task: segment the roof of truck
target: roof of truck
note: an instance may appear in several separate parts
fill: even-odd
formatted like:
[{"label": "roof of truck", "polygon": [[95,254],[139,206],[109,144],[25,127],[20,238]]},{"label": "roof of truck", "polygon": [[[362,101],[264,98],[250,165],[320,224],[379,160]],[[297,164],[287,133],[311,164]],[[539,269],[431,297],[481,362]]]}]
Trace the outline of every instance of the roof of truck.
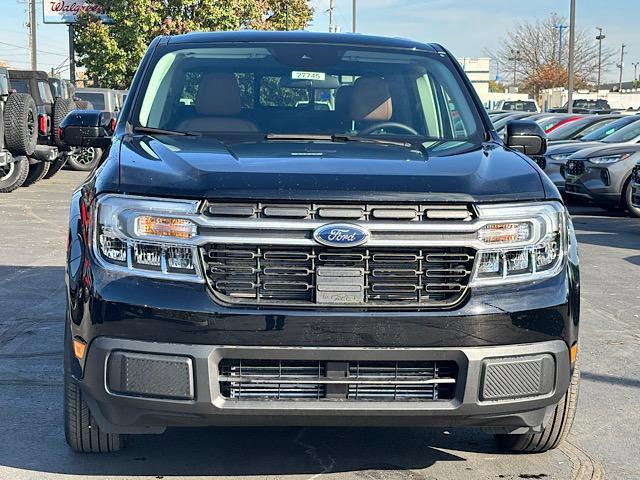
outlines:
[{"label": "roof of truck", "polygon": [[36,78],[40,80],[48,80],[48,75],[45,71],[22,70],[16,70],[10,69],[8,70],[10,78],[19,79],[27,79]]},{"label": "roof of truck", "polygon": [[338,44],[361,46],[368,46],[441,52],[443,48],[436,44],[427,44],[403,38],[366,35],[354,33],[326,33],[303,31],[265,31],[243,30],[230,32],[197,32],[167,37],[163,39],[165,43],[230,43],[237,42],[270,43],[288,42],[299,43]]}]

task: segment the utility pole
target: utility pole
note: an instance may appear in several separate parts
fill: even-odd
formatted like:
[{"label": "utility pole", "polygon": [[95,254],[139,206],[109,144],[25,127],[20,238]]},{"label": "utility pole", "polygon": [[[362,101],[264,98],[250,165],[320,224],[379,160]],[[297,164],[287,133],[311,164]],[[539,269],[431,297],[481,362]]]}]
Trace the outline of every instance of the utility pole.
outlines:
[{"label": "utility pole", "polygon": [[553,27],[559,30],[559,43],[558,58],[558,62],[561,67],[562,64],[563,41],[563,34],[564,30],[569,27],[566,25],[561,24],[557,24]]},{"label": "utility pole", "polygon": [[73,22],[68,24],[69,38],[69,68],[70,80],[71,84],[75,86],[76,80],[76,75],[75,52],[74,30],[74,26]]},{"label": "utility pole", "polygon": [[620,63],[618,67],[620,71],[619,76],[619,92],[623,91],[622,90],[622,80],[623,76],[624,60],[624,51],[626,47],[627,46],[623,43],[621,47],[621,52]]},{"label": "utility pole", "polygon": [[596,39],[599,43],[598,54],[598,65],[597,88],[597,92],[599,91],[601,82],[601,73],[602,51],[602,41],[607,37],[602,33],[604,28],[598,27],[595,28],[600,32],[596,37]]},{"label": "utility pole", "polygon": [[513,86],[514,90],[516,87],[516,83],[517,77],[516,78],[517,72],[517,63],[519,60],[519,54],[520,54],[519,50],[513,51],[515,50],[511,50],[512,57],[509,58],[509,60],[514,62],[513,71]]},{"label": "utility pole", "polygon": [[632,64],[634,68],[634,78],[633,76],[634,83],[638,80],[637,73],[637,69],[639,64],[640,66],[640,62],[633,62]]},{"label": "utility pole", "polygon": [[329,7],[328,11],[329,15],[329,31],[330,33],[334,33],[336,31],[335,26],[333,22],[334,1],[335,0],[329,0]]},{"label": "utility pole", "polygon": [[357,0],[352,0],[352,32],[355,33],[356,31],[356,27],[357,9],[357,5],[356,7]]},{"label": "utility pole", "polygon": [[575,41],[575,30],[576,8],[576,0],[571,0],[570,9],[569,44],[569,54],[568,77],[568,113],[573,113],[573,101],[574,79]]},{"label": "utility pole", "polygon": [[30,41],[29,41],[31,53],[31,70],[37,70],[37,53],[36,30],[37,26],[36,13],[36,9],[35,0],[29,0],[29,23]]}]

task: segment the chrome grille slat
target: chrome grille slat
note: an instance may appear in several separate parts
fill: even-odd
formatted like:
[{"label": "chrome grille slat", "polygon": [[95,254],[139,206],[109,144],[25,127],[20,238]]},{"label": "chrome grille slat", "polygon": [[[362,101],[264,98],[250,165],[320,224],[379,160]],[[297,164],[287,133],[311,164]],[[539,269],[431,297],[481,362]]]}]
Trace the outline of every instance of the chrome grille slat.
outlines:
[{"label": "chrome grille slat", "polygon": [[[218,297],[231,303],[252,303],[258,305],[335,306],[325,302],[326,295],[317,300],[317,291],[328,292],[327,287],[336,282],[342,292],[359,292],[359,299],[344,306],[391,307],[451,307],[461,300],[467,289],[473,265],[473,250],[455,247],[411,248],[362,248],[343,249],[328,247],[238,246],[207,245],[203,254],[209,286]],[[321,285],[317,279],[324,279]]]},{"label": "chrome grille slat", "polygon": [[456,363],[452,361],[351,361],[339,363],[343,372],[337,376],[330,376],[326,361],[287,360],[222,359],[218,367],[220,390],[222,396],[234,400],[265,400],[380,401],[426,401],[451,400],[455,394],[458,371]]},{"label": "chrome grille slat", "polygon": [[406,222],[436,221],[470,221],[475,217],[474,212],[470,205],[424,204],[310,204],[291,202],[278,202],[232,203],[211,201],[207,204],[204,211],[208,216],[226,218],[279,218],[288,219],[297,218],[303,220],[356,220]]}]

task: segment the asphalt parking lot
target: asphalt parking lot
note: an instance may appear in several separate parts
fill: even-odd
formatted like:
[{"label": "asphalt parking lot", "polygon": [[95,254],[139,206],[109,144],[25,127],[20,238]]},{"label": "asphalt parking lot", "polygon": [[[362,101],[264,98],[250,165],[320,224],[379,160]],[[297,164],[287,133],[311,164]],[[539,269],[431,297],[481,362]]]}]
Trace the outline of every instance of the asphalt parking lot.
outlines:
[{"label": "asphalt parking lot", "polygon": [[640,424],[640,360],[637,354],[640,334],[640,219],[611,215],[597,208],[577,207],[572,208],[580,246],[582,277],[582,318],[580,352],[583,372],[578,412],[571,439],[556,451],[534,455],[512,455],[500,452],[489,435],[474,430],[412,429],[261,428],[173,429],[163,435],[134,437],[125,451],[110,455],[80,455],[71,453],[65,444],[62,426],[62,343],[64,312],[64,257],[68,202],[72,190],[86,175],[80,172],[63,171],[54,178],[0,197],[0,480],[67,478],[113,479],[164,478],[256,478],[463,479],[604,479],[640,479],[640,458],[637,441]]}]

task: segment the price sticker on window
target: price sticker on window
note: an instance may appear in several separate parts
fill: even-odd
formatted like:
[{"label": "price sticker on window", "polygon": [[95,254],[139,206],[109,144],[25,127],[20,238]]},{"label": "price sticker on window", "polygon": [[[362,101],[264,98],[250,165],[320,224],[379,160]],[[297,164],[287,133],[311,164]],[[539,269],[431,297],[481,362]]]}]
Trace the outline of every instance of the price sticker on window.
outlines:
[{"label": "price sticker on window", "polygon": [[294,80],[303,80],[324,81],[325,79],[325,73],[321,72],[316,72],[296,71],[292,71],[291,78]]}]

